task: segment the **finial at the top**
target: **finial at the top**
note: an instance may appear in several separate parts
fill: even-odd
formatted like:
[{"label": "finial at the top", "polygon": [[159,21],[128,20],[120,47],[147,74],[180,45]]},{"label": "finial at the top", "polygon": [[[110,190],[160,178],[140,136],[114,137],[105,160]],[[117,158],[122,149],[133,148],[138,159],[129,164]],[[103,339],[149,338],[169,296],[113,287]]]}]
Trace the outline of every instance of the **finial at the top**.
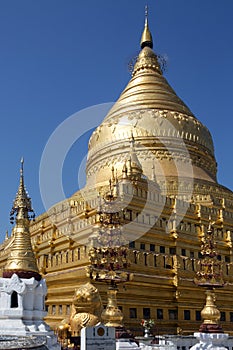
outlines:
[{"label": "finial at the top", "polygon": [[148,24],[148,5],[145,5],[145,24]]},{"label": "finial at the top", "polygon": [[140,44],[142,49],[147,46],[148,47],[153,48],[153,41],[152,36],[149,29],[148,20],[148,5],[146,5],[145,8],[145,26],[142,35],[141,39],[141,43]]},{"label": "finial at the top", "polygon": [[21,176],[23,176],[23,172],[24,168],[23,170],[24,163],[24,159],[22,156],[21,160],[21,164],[20,171]]},{"label": "finial at the top", "polygon": [[[34,212],[31,205],[31,198],[29,197],[24,184],[24,171],[23,167],[24,163],[24,159],[22,158],[21,157],[20,174],[20,181],[18,190],[13,205],[10,215],[10,220],[13,225],[14,221],[14,218],[17,222],[17,219],[23,219],[21,218],[27,219],[34,218],[35,216]],[[30,216],[27,214],[31,213],[31,215]]]}]

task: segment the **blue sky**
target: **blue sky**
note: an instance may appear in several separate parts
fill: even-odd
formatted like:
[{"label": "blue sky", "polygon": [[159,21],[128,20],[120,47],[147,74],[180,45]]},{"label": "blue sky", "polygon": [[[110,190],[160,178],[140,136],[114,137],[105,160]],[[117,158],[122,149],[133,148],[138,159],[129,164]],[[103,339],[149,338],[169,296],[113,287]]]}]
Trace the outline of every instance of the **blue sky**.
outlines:
[{"label": "blue sky", "polygon": [[[140,38],[144,23],[144,7],[147,1],[139,0],[82,0],[0,0],[0,147],[1,176],[0,185],[0,237],[4,237],[6,229],[11,229],[9,222],[9,212],[18,187],[19,169],[21,156],[25,157],[25,181],[37,215],[44,211],[40,196],[39,179],[39,168],[42,152],[49,137],[59,124],[71,115],[87,107],[101,103],[115,101],[131,77],[127,67],[129,60],[138,54]],[[232,138],[233,122],[232,102],[233,98],[233,4],[232,0],[148,0],[150,28],[154,39],[154,50],[168,58],[168,66],[165,75],[171,85],[193,112],[211,131],[214,141],[216,158],[218,163],[218,181],[233,190]],[[80,161],[86,152],[87,136],[72,148],[64,164],[64,189],[66,194],[70,195],[77,190],[77,171]]]}]

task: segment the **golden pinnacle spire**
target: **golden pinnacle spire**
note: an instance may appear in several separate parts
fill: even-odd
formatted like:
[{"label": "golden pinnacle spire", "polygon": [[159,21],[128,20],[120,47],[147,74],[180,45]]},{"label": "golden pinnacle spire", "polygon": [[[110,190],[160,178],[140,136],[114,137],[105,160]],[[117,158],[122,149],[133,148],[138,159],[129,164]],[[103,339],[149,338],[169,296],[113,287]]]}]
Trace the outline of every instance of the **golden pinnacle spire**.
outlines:
[{"label": "golden pinnacle spire", "polygon": [[16,214],[15,220],[17,224],[17,220],[22,218],[29,219],[29,213],[32,213],[32,218],[34,218],[34,212],[31,205],[31,200],[25,188],[24,181],[24,167],[23,169],[24,164],[24,160],[22,157],[21,161],[20,174],[20,182],[17,194],[16,195],[10,215],[10,220],[12,224],[14,221],[14,214]]},{"label": "golden pinnacle spire", "polygon": [[147,46],[148,47],[153,48],[153,41],[151,33],[149,29],[148,20],[148,5],[146,5],[145,10],[145,22],[144,31],[143,31],[140,44],[142,49]]},{"label": "golden pinnacle spire", "polygon": [[[24,162],[22,158],[21,162],[20,175],[20,182],[18,190],[13,205],[10,215],[11,224],[15,221],[15,226],[13,230],[13,239],[11,244],[10,251],[5,268],[3,273],[3,277],[9,278],[15,273],[21,278],[29,278],[33,277],[38,280],[41,279],[32,247],[29,229],[30,219],[35,217],[35,215],[31,205],[31,200],[25,188],[24,183],[24,175],[23,166]],[[31,213],[33,215],[28,215]]]}]

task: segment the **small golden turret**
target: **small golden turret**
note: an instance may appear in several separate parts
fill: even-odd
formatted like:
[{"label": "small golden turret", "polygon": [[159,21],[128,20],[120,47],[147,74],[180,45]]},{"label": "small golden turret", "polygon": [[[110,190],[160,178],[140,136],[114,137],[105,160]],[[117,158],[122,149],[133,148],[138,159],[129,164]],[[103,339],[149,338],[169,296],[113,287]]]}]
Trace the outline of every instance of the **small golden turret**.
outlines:
[{"label": "small golden turret", "polygon": [[15,220],[15,226],[12,233],[13,237],[12,242],[10,247],[10,251],[5,268],[3,273],[3,277],[9,278],[15,273],[21,278],[29,278],[33,277],[38,280],[41,279],[32,247],[29,229],[30,219],[34,219],[35,215],[31,205],[31,200],[25,188],[24,183],[24,175],[23,166],[24,162],[22,158],[21,162],[20,175],[20,182],[18,190],[13,205],[10,215],[10,220],[13,225]]}]

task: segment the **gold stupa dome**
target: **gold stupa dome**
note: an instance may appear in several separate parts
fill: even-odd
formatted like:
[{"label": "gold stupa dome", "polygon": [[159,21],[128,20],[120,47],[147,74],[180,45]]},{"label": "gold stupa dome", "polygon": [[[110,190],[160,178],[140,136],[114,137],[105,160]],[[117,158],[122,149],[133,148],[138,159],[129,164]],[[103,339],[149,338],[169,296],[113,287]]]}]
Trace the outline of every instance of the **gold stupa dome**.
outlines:
[{"label": "gold stupa dome", "polygon": [[151,178],[151,168],[155,165],[156,180],[160,183],[169,181],[171,182],[194,178],[194,181],[207,181],[215,184],[217,171],[212,138],[208,129],[197,119],[186,105],[176,94],[163,75],[157,55],[153,50],[153,41],[148,25],[148,19],[146,14],[145,26],[141,41],[141,51],[136,61],[131,79],[119,98],[100,125],[93,133],[90,139],[88,157],[86,169],[87,175],[87,185],[101,184],[109,179],[112,164],[120,172],[130,153],[130,140],[133,133],[137,156],[141,164],[143,173],[146,177]]}]

